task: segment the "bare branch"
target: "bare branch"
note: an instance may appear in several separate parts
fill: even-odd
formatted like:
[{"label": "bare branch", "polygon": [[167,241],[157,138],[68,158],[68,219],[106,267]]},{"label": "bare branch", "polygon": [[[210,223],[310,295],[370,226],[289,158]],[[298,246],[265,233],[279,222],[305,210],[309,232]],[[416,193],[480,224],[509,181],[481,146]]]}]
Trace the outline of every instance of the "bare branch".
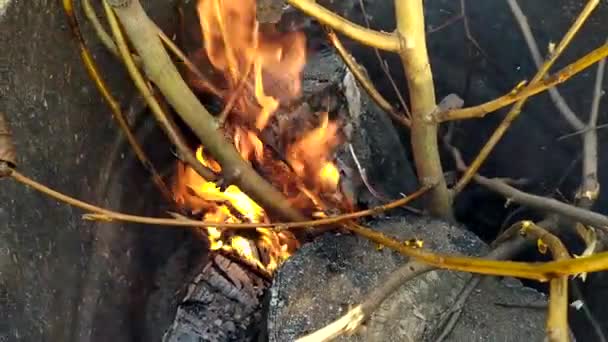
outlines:
[{"label": "bare branch", "polygon": [[[547,335],[550,342],[565,342],[569,341],[568,314],[568,276],[563,276],[551,280],[550,285],[550,295],[547,322]],[[521,233],[538,241],[537,245],[549,249],[556,260],[567,260],[571,258],[565,246],[558,237],[544,229],[528,221],[522,227]]]},{"label": "bare branch", "polygon": [[241,157],[235,148],[218,129],[218,125],[214,118],[203,106],[184,81],[169,57],[158,35],[158,27],[149,19],[138,0],[130,0],[127,5],[114,8],[131,43],[142,59],[145,71],[150,80],[154,83],[184,121],[192,129],[206,149],[218,162],[222,167],[224,179],[228,182],[239,186],[239,188],[272,214],[279,216],[287,220],[298,221],[304,221],[305,217],[297,210],[292,207],[283,194],[266,181],[245,161]]},{"label": "bare branch", "polygon": [[[539,69],[542,65],[543,57],[542,57],[535,38],[528,23],[527,18],[518,4],[517,0],[506,0],[523,34],[524,38],[532,56],[534,62]],[[563,116],[575,130],[579,130],[584,129],[585,125],[574,112],[573,112],[559,92],[557,88],[550,88],[548,92],[555,105]]]},{"label": "bare branch", "polygon": [[[519,116],[521,110],[528,97],[523,97],[514,105],[471,164],[454,188],[456,194],[460,191],[467,185],[477,172],[483,163],[508,129],[513,121]],[[529,84],[525,89],[531,89],[539,83],[543,83],[545,75],[557,59],[566,48],[594,9],[598,6],[600,0],[589,0],[586,5],[568,31],[546,61],[540,68]]]},{"label": "bare branch", "polygon": [[82,60],[88,75],[93,81],[96,87],[110,108],[111,112],[119,127],[125,136],[135,155],[142,165],[150,174],[153,182],[159,191],[166,200],[172,201],[173,197],[169,189],[156,169],[131,131],[120,105],[116,99],[111,93],[102,77],[98,67],[88,49],[83,37],[77,20],[73,11],[73,0],[66,0],[62,2],[64,10],[67,16],[70,29],[78,44]]},{"label": "bare branch", "polygon": [[315,0],[286,0],[290,5],[298,9],[317,20],[321,23],[330,27],[354,40],[371,47],[375,47],[383,50],[397,52],[400,48],[400,42],[398,38],[395,34],[376,31],[361,26],[351,22],[344,18],[330,11],[321,5],[317,4]]},{"label": "bare branch", "polygon": [[408,84],[412,116],[411,127],[411,140],[413,155],[420,184],[435,184],[428,197],[428,204],[426,208],[430,214],[449,220],[453,220],[451,197],[446,184],[440,158],[437,137],[438,125],[429,119],[437,108],[433,78],[427,52],[422,0],[395,0],[395,6],[398,34],[402,44],[402,48],[399,52]]}]

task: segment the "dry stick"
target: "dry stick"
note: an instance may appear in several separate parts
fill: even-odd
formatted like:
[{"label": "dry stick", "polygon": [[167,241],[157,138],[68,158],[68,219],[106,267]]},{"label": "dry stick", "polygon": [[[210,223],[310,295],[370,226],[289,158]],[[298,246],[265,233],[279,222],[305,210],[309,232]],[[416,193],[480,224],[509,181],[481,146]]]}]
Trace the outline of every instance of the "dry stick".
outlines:
[{"label": "dry stick", "polygon": [[444,326],[441,322],[439,325],[443,325],[442,331],[439,335],[435,340],[435,342],[442,342],[451,332],[455,326],[463,311],[464,305],[466,301],[470,295],[480,282],[483,278],[480,276],[472,276],[472,277],[465,285],[465,286],[458,296],[458,298],[450,310],[447,322]]},{"label": "dry stick", "polygon": [[439,122],[468,119],[481,118],[506,106],[521,100],[538,94],[550,88],[563,83],[575,75],[608,56],[608,44],[604,44],[552,75],[534,85],[531,84],[523,89],[519,85],[506,94],[498,98],[476,106],[439,112],[434,114],[434,119]]},{"label": "dry stick", "polygon": [[[424,251],[407,245],[372,229],[364,227],[353,222],[347,222],[343,227],[361,236],[426,264],[440,268],[458,271],[489,275],[518,277],[540,281],[547,281],[555,277],[578,274],[585,272],[594,272],[608,269],[608,251],[572,260],[541,263],[535,263],[487,260],[483,258],[454,256]],[[98,207],[65,195],[47,187],[19,173],[5,160],[0,160],[0,176],[9,177],[21,183],[60,201],[88,211],[97,213],[120,220],[137,223],[167,225],[170,220],[172,226],[200,226],[206,223],[190,220],[150,218],[123,214]],[[211,223],[210,226],[233,228],[246,228],[246,224]],[[499,256],[512,251],[508,246],[501,251],[500,246],[492,252]],[[294,227],[302,223],[285,223],[281,225]],[[0,146],[1,153],[6,146]]]},{"label": "dry stick", "polygon": [[158,123],[165,132],[169,139],[176,147],[180,158],[206,180],[211,181],[217,179],[216,175],[209,169],[204,166],[197,160],[192,151],[188,146],[176,125],[165,112],[154,96],[141,73],[135,64],[133,60],[125,39],[111,8],[104,2],[104,7],[121,56],[125,65],[135,84],[146,101],[148,106],[154,115]]},{"label": "dry stick", "polygon": [[222,94],[221,90],[214,86],[202,72],[181,50],[161,29],[157,27],[159,37],[163,43],[167,46],[172,53],[181,60],[184,64],[198,79],[203,87],[214,95],[220,97]]},{"label": "dry stick", "polygon": [[109,107],[122,132],[124,133],[128,142],[139,161],[150,174],[154,183],[166,200],[173,201],[173,197],[171,192],[154,166],[133,134],[127,122],[118,102],[111,93],[101,75],[97,66],[86,45],[73,10],[73,0],[64,0],[63,5],[72,33],[76,39],[79,46],[80,55],[86,70],[89,76],[93,81],[95,85]]},{"label": "dry stick", "polygon": [[410,132],[413,155],[420,184],[436,184],[429,194],[427,208],[430,214],[450,220],[453,220],[451,197],[443,173],[439,152],[437,136],[438,132],[438,124],[429,119],[437,107],[433,79],[426,47],[424,17],[422,0],[395,0],[395,6],[398,34],[401,44],[400,55],[408,84],[412,116]]},{"label": "dry stick", "polygon": [[314,220],[292,222],[258,223],[219,223],[193,220],[184,218],[176,219],[155,218],[131,215],[114,212],[107,212],[92,211],[92,214],[85,214],[84,218],[89,220],[112,221],[121,221],[143,223],[153,225],[181,226],[196,227],[209,227],[237,229],[273,228],[280,230],[321,226],[339,223],[364,217],[376,215],[389,210],[403,206],[418,198],[428,191],[431,187],[423,187],[415,192],[405,197],[395,201],[366,210]]},{"label": "dry stick", "polygon": [[224,124],[233,108],[236,102],[243,93],[253,66],[253,62],[248,63],[248,64],[245,72],[239,81],[235,89],[231,93],[223,108],[221,113],[218,116],[218,121],[220,125]]},{"label": "dry stick", "polygon": [[317,20],[321,23],[330,27],[354,40],[359,42],[367,46],[373,47],[384,50],[396,52],[400,50],[400,42],[398,38],[395,34],[376,31],[361,26],[351,22],[320,5],[314,0],[286,0],[289,4]]},{"label": "dry stick", "polygon": [[345,315],[328,325],[312,333],[297,339],[296,342],[324,342],[331,341],[342,335],[351,335],[363,324],[380,305],[383,301],[406,282],[435,268],[415,261],[410,261],[392,273],[377,287],[369,294],[363,302],[347,312]]},{"label": "dry stick", "polygon": [[537,209],[558,214],[578,222],[600,228],[606,229],[608,226],[608,217],[598,213],[572,205],[550,198],[526,193],[511,186],[500,180],[487,178],[479,175],[475,175],[474,180],[481,185],[504,196],[510,201],[523,205]]},{"label": "dry stick", "polygon": [[[405,101],[391,74],[386,61],[381,57],[379,49],[373,48],[374,52],[383,72],[384,72],[388,79],[407,117],[411,119],[411,114],[409,110],[408,106]],[[371,29],[369,18],[364,5],[363,0],[359,0],[359,6],[362,12],[367,29]]]},{"label": "dry stick", "polygon": [[[209,227],[237,229],[247,229],[266,228],[280,230],[296,228],[303,228],[335,224],[350,220],[376,215],[389,210],[403,206],[422,196],[430,188],[422,188],[404,198],[366,210],[314,220],[295,222],[255,223],[222,223],[201,221],[189,219],[180,215],[179,218],[157,218],[125,214],[96,206],[61,193],[35,181],[20,173],[14,169],[14,148],[10,143],[10,135],[7,129],[3,130],[3,116],[0,116],[0,159],[0,165],[6,168],[0,177],[9,176],[15,180],[61,202],[90,212],[82,217],[86,219],[109,222],[118,221],[162,226],[183,227]],[[3,139],[6,135],[7,139]]]},{"label": "dry stick", "polygon": [[[455,193],[460,192],[470,181],[475,175],[483,163],[515,119],[519,116],[521,110],[528,97],[524,97],[515,104],[500,124],[461,178],[453,189]],[[589,0],[587,4],[563,38],[550,56],[540,68],[529,84],[526,89],[530,88],[543,81],[546,73],[569,44],[588,17],[598,4],[600,0]]]},{"label": "dry stick", "polygon": [[224,177],[228,183],[234,184],[272,214],[279,216],[285,220],[298,221],[304,221],[305,217],[297,210],[293,208],[283,194],[277,190],[259,175],[240,155],[235,148],[218,129],[218,125],[213,117],[199,101],[184,81],[167,54],[158,36],[158,30],[155,24],[148,18],[139,1],[133,0],[125,2],[113,0],[112,4],[126,33],[130,38],[132,44],[142,59],[147,75],[156,85],[188,126],[192,129],[206,149],[221,165]]},{"label": "dry stick", "polygon": [[333,30],[328,29],[327,34],[328,38],[344,62],[360,84],[381,109],[388,113],[394,120],[407,127],[410,127],[410,121],[407,117],[400,113],[381,95],[372,82],[365,74],[362,68],[347,51]]},{"label": "dry stick", "polygon": [[578,205],[587,209],[591,208],[599,195],[600,187],[598,180],[598,139],[596,127],[599,115],[599,108],[601,97],[603,92],[602,88],[604,79],[606,59],[602,59],[598,64],[595,82],[591,109],[587,125],[588,131],[583,134],[583,152],[582,183],[577,195]]},{"label": "dry stick", "polygon": [[[531,29],[528,23],[527,18],[521,9],[516,0],[506,0],[521,30],[536,67],[540,69],[543,59]],[[561,95],[557,88],[550,88],[548,92],[555,105],[564,117],[575,130],[581,130],[586,126],[572,110]]]},{"label": "dry stick", "polygon": [[[567,342],[569,339],[568,316],[568,276],[561,276],[550,281],[550,293],[547,322],[547,332],[548,340],[552,342]],[[557,260],[569,260],[570,256],[565,246],[558,237],[544,229],[532,223],[524,224],[521,233],[532,238],[537,240],[539,244],[546,244],[553,256]]]}]

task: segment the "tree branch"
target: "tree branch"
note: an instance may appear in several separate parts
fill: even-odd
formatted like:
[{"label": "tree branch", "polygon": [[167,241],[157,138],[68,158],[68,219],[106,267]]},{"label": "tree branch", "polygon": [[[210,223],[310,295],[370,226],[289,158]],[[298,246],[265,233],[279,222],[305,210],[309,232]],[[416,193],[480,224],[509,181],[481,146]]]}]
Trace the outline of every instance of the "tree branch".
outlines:
[{"label": "tree branch", "polygon": [[530,84],[531,85],[521,90],[521,86],[517,86],[512,90],[506,94],[498,98],[476,106],[459,109],[438,112],[434,116],[435,121],[439,122],[468,119],[482,118],[486,115],[504,107],[526,98],[536,95],[550,88],[563,83],[575,75],[579,73],[608,56],[608,44],[604,44],[552,75],[534,85]]},{"label": "tree branch", "polygon": [[359,42],[367,46],[374,47],[383,50],[397,52],[400,48],[400,44],[399,40],[395,34],[381,32],[369,29],[353,23],[318,4],[313,0],[286,0],[290,5],[298,9],[317,20],[321,23],[330,27],[354,40]]},{"label": "tree branch", "polygon": [[[519,116],[521,110],[528,97],[523,97],[514,105],[479,153],[473,162],[469,166],[454,188],[455,193],[460,192],[470,181],[477,172],[483,163],[508,129],[513,121]],[[586,5],[568,31],[546,61],[540,68],[529,84],[525,89],[531,89],[539,83],[543,82],[545,75],[557,59],[566,48],[594,9],[598,6],[599,0],[589,0]]]},{"label": "tree branch", "polygon": [[129,0],[125,2],[118,1],[113,7],[123,27],[133,46],[141,58],[147,75],[156,85],[183,120],[187,123],[213,157],[217,160],[222,167],[224,178],[230,183],[235,184],[270,213],[291,221],[304,221],[305,217],[298,211],[292,208],[285,197],[253,170],[251,166],[243,160],[232,144],[219,132],[217,122],[193,94],[176,69],[164,48],[158,36],[158,28],[147,16],[138,0]]},{"label": "tree branch", "polygon": [[186,144],[185,139],[174,122],[163,109],[158,101],[153,94],[143,76],[135,64],[124,36],[119,26],[117,19],[109,6],[104,1],[104,7],[120,54],[127,69],[133,80],[159,124],[169,139],[176,147],[180,158],[190,166],[198,174],[206,180],[211,181],[217,179],[216,175],[209,169],[204,166],[197,160],[189,146]]},{"label": "tree branch", "polygon": [[[562,276],[557,278],[552,279],[550,283],[550,295],[547,322],[547,335],[550,342],[565,342],[569,341],[568,314],[568,276]],[[523,225],[521,233],[538,241],[537,245],[542,246],[547,246],[556,260],[569,260],[570,256],[565,246],[559,238],[546,230],[528,221],[528,224]]]},{"label": "tree branch", "polygon": [[428,203],[426,207],[431,214],[449,220],[453,220],[451,197],[446,184],[440,159],[437,139],[438,125],[430,119],[432,114],[437,108],[432,74],[428,57],[426,45],[423,6],[422,0],[395,0],[395,7],[398,33],[401,43],[400,55],[408,84],[412,116],[411,125],[411,141],[413,154],[420,184],[435,184],[428,197]]},{"label": "tree branch", "polygon": [[77,20],[73,10],[73,0],[63,0],[63,7],[66,14],[71,31],[78,45],[82,61],[86,71],[105,101],[109,106],[113,116],[122,132],[125,136],[135,155],[145,169],[149,172],[153,182],[165,199],[169,201],[173,201],[173,197],[171,192],[135,137],[132,132],[126,120],[119,103],[111,93],[102,77],[98,67],[87,47],[83,37]]}]

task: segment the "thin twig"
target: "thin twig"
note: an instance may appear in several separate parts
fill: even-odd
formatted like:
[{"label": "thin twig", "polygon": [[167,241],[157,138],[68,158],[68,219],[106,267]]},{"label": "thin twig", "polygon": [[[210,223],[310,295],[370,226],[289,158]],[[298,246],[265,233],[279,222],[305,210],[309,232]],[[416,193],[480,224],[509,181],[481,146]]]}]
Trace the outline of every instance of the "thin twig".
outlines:
[{"label": "thin twig", "polygon": [[608,226],[608,217],[604,215],[549,198],[526,193],[511,186],[502,181],[494,179],[490,179],[479,175],[475,175],[474,180],[481,185],[504,196],[509,200],[529,207],[554,213],[567,217],[575,221],[596,227],[606,229]]},{"label": "thin twig", "polygon": [[591,130],[595,130],[598,131],[602,129],[608,128],[608,123],[604,124],[598,125],[597,126],[590,128],[585,128],[579,131],[574,132],[563,135],[557,138],[557,141],[560,141],[569,138],[579,135],[583,134]]},{"label": "thin twig", "polygon": [[338,53],[351,72],[353,73],[354,77],[381,109],[388,113],[394,120],[407,127],[410,127],[410,121],[407,117],[400,113],[381,95],[372,82],[365,74],[362,68],[346,50],[334,31],[328,28],[327,35],[329,40],[335,48]]},{"label": "thin twig", "polygon": [[238,99],[242,94],[245,87],[253,66],[253,63],[248,63],[247,67],[245,72],[239,81],[235,89],[230,94],[228,99],[225,103],[224,107],[221,112],[218,116],[218,121],[220,125],[223,125],[227,119],[235,104]]},{"label": "thin twig", "polygon": [[326,326],[312,333],[297,339],[296,342],[324,342],[331,341],[342,335],[350,335],[355,332],[388,297],[406,282],[436,268],[414,261],[410,261],[393,272],[376,287],[371,293],[367,295],[363,302],[347,312],[345,315]]},{"label": "thin twig", "polygon": [[[405,244],[401,241],[389,237],[380,232],[361,226],[351,221],[342,224],[343,227],[365,238],[394,250],[406,256],[411,257],[423,263],[440,268],[458,271],[489,275],[518,277],[540,281],[548,281],[554,277],[601,271],[608,269],[608,251],[589,256],[565,261],[556,261],[541,263],[534,263],[488,260],[484,258],[455,256],[429,252]],[[116,218],[122,221],[149,224],[165,224],[168,219],[156,219],[122,214],[98,207],[62,194],[23,175],[5,163],[3,167],[9,172],[3,175],[67,204],[92,212]],[[173,226],[200,226],[206,224],[200,221],[172,219]],[[209,226],[243,228],[247,224],[209,223]],[[297,226],[299,223],[287,223],[280,226]],[[497,255],[504,253],[497,249],[492,252]],[[508,248],[506,252],[512,252],[513,248]],[[273,226],[269,225],[258,225],[258,227]]]},{"label": "thin twig", "polygon": [[135,137],[132,132],[126,120],[119,103],[111,93],[102,77],[98,67],[87,47],[79,27],[78,21],[73,10],[73,0],[63,0],[63,7],[68,19],[71,30],[78,44],[82,61],[89,76],[93,81],[96,87],[109,107],[115,119],[137,158],[150,174],[153,182],[165,199],[169,201],[173,201],[173,197],[171,192]]},{"label": "thin twig", "polygon": [[[471,180],[510,126],[513,121],[519,116],[521,110],[528,97],[523,97],[514,105],[486,143],[482,149],[453,189],[455,193],[460,192]],[[546,74],[553,64],[566,48],[589,16],[599,3],[599,0],[589,0],[586,5],[568,31],[546,61],[541,67],[525,89],[531,89],[539,83],[543,83]]]},{"label": "thin twig", "polygon": [[[377,59],[380,65],[382,70],[387,77],[401,105],[404,112],[408,119],[411,119],[411,114],[409,110],[408,106],[402,95],[402,94],[390,72],[387,62],[381,57],[379,49],[373,48]],[[371,29],[370,21],[368,17],[363,0],[359,0],[359,6],[362,12],[367,29]]]},{"label": "thin twig", "polygon": [[481,55],[489,61],[491,60],[487,54],[481,47],[477,40],[474,37],[471,32],[469,24],[468,17],[466,11],[466,0],[460,0],[460,3],[461,15],[463,19],[463,24],[465,32],[465,35],[467,38],[475,47],[481,54]]},{"label": "thin twig", "polygon": [[463,311],[464,307],[466,301],[482,279],[482,277],[473,275],[468,281],[449,311],[445,325],[441,322],[438,326],[443,326],[442,330],[438,337],[435,340],[435,342],[441,342],[445,340],[449,335],[455,326]]},{"label": "thin twig", "polygon": [[181,50],[159,27],[158,30],[158,35],[161,40],[169,49],[197,78],[197,82],[214,95],[220,97],[222,94],[221,90],[214,86],[202,72]]},{"label": "thin twig", "polygon": [[233,145],[219,129],[217,121],[200,102],[183,79],[172,62],[158,36],[158,27],[147,15],[138,0],[111,0],[115,11],[131,43],[141,58],[147,76],[159,89],[176,112],[191,129],[211,156],[222,166],[222,174],[227,183],[236,185],[245,193],[271,214],[286,220],[297,221],[303,221],[307,218],[290,204],[284,195],[270,184],[253,169],[251,165],[244,160]]},{"label": "thin twig", "polygon": [[189,219],[183,217],[175,218],[159,218],[131,215],[118,212],[96,206],[63,194],[33,180],[13,169],[7,174],[17,181],[55,199],[66,204],[71,205],[89,212],[90,214],[82,215],[85,219],[109,222],[114,221],[119,221],[137,223],[151,225],[181,227],[209,227],[237,229],[274,228],[280,230],[320,226],[334,224],[346,221],[374,215],[405,205],[418,198],[426,192],[429,188],[422,188],[404,198],[389,203],[365,210],[321,219],[297,222],[253,223],[222,223],[201,221]]},{"label": "thin twig", "polygon": [[589,129],[583,136],[583,155],[582,178],[582,183],[577,194],[577,204],[582,207],[588,209],[592,207],[599,195],[600,189],[600,185],[598,179],[598,139],[596,127],[599,115],[599,106],[603,91],[602,89],[605,71],[605,58],[598,63],[592,101],[591,109],[587,126]]},{"label": "thin twig", "polygon": [[[528,23],[527,18],[518,4],[517,0],[507,0],[509,6],[521,30],[534,62],[537,68],[541,67],[543,59],[531,29]],[[548,90],[550,96],[559,111],[575,130],[580,130],[586,126],[572,110],[562,96],[557,88],[553,87]]]},{"label": "thin twig", "polygon": [[[568,312],[568,276],[562,276],[551,280],[550,285],[550,295],[547,320],[547,335],[550,342],[565,342],[569,341]],[[567,260],[571,258],[565,246],[558,237],[544,229],[532,223],[522,226],[521,233],[538,241],[539,246],[546,246],[551,252],[555,260]]]},{"label": "thin twig", "polygon": [[214,172],[204,166],[197,160],[192,151],[186,143],[177,126],[163,109],[154,96],[143,76],[133,61],[129,48],[114,13],[108,4],[104,1],[104,6],[111,28],[113,34],[124,63],[138,89],[146,101],[148,106],[154,115],[157,121],[169,139],[176,147],[181,159],[185,162],[202,177],[209,182],[218,179]]},{"label": "thin twig", "polygon": [[298,9],[317,20],[322,24],[326,25],[345,35],[354,40],[371,47],[375,47],[383,50],[396,52],[399,51],[401,43],[396,34],[381,32],[369,29],[353,23],[322,6],[317,4],[315,0],[286,0],[290,5]]}]

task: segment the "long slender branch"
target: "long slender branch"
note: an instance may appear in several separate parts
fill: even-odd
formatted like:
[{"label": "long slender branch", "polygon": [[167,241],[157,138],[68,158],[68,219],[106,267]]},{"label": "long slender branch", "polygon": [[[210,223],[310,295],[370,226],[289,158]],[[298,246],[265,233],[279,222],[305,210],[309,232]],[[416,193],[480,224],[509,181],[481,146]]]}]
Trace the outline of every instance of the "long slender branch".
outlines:
[{"label": "long slender branch", "polygon": [[509,200],[529,207],[554,213],[567,217],[575,221],[590,225],[596,227],[604,228],[608,227],[608,217],[601,214],[558,201],[554,199],[535,195],[523,192],[499,180],[491,179],[478,175],[474,177],[476,182],[485,187],[504,196]]},{"label": "long slender branch", "polygon": [[[568,315],[568,276],[561,276],[550,281],[550,295],[547,320],[547,334],[549,341],[556,342],[565,342],[569,341]],[[553,256],[557,260],[569,260],[570,256],[565,246],[558,237],[544,229],[532,223],[523,226],[522,233],[533,238],[538,240],[542,244],[546,244]]]},{"label": "long slender branch", "polygon": [[172,201],[173,197],[171,193],[160,175],[133,134],[126,120],[119,103],[111,93],[102,77],[98,67],[88,49],[81,32],[73,10],[73,0],[64,0],[63,5],[72,33],[77,41],[82,61],[89,76],[93,81],[96,87],[108,105],[115,119],[137,158],[150,174],[153,182],[165,199]]},{"label": "long slender branch", "polygon": [[123,27],[133,46],[141,58],[147,75],[156,85],[183,120],[194,132],[208,151],[219,163],[222,167],[224,178],[230,183],[235,184],[270,213],[292,221],[304,221],[305,217],[298,211],[293,208],[284,196],[263,178],[245,161],[241,157],[234,147],[218,129],[218,125],[214,118],[205,108],[191,91],[176,69],[164,48],[158,36],[158,27],[149,19],[138,0],[120,1],[108,1],[113,7]]},{"label": "long slender branch", "polygon": [[[390,83],[400,103],[405,114],[409,118],[407,119],[411,118],[411,114],[409,108],[402,95],[400,90],[390,72],[387,62],[382,57],[378,48],[373,48],[374,52],[382,70],[386,76]],[[365,7],[363,0],[358,1],[367,29],[371,28],[370,20]]]},{"label": "long slender branch", "polygon": [[428,118],[437,108],[433,79],[426,46],[423,6],[422,0],[395,0],[395,6],[397,25],[397,30],[401,43],[400,55],[408,84],[412,116],[411,125],[411,140],[413,155],[420,184],[436,184],[428,196],[427,210],[433,215],[452,220],[453,216],[450,196],[443,173],[439,152],[437,135],[439,125]]},{"label": "long slender branch", "polygon": [[602,88],[604,79],[606,59],[602,59],[598,64],[593,94],[591,109],[587,126],[588,130],[583,134],[583,155],[582,178],[582,183],[577,195],[578,205],[589,210],[592,207],[599,195],[600,189],[600,185],[598,179],[598,137],[596,128],[599,115],[599,106],[603,91]]},{"label": "long slender branch", "polygon": [[[529,25],[526,17],[518,3],[517,0],[506,0],[522,32],[523,36],[532,56],[532,58],[537,68],[541,67],[543,60],[542,56],[535,38]],[[580,130],[586,126],[573,111],[562,96],[557,88],[550,88],[548,92],[555,105],[563,116],[575,130]]]},{"label": "long slender branch", "polygon": [[371,47],[375,47],[382,50],[397,52],[400,48],[400,44],[399,40],[395,34],[381,32],[369,29],[353,23],[318,4],[313,0],[286,0],[290,5],[300,10],[306,14],[316,19],[321,23],[330,27],[354,40]]},{"label": "long slender branch", "polygon": [[[489,275],[518,277],[540,281],[547,281],[555,277],[578,274],[580,273],[602,271],[608,269],[608,251],[572,260],[541,263],[535,263],[488,260],[483,258],[454,256],[430,252],[409,246],[398,240],[389,237],[372,229],[361,226],[351,221],[341,225],[345,228],[363,237],[392,249],[402,254],[434,267],[466,272]],[[89,204],[65,195],[34,181],[18,172],[5,161],[0,161],[0,170],[5,170],[0,174],[4,177],[10,177],[16,181],[56,199],[82,209],[92,212],[119,218],[125,221],[140,223],[153,224],[163,219],[142,218],[135,216],[121,214]],[[190,223],[192,220],[174,220],[174,226],[197,226]],[[227,227],[229,228],[233,225],[213,223],[209,226]],[[234,225],[233,228],[243,228],[246,224]],[[292,225],[296,227],[297,223],[287,223],[282,226]],[[500,255],[501,250],[493,251],[494,255]],[[203,222],[194,221],[200,226]],[[511,252],[512,248],[506,251]]]},{"label": "long slender branch", "polygon": [[[295,222],[279,222],[263,224],[259,223],[225,223],[207,222],[180,217],[179,219],[173,218],[157,218],[125,214],[93,205],[61,193],[33,180],[10,167],[5,173],[17,181],[59,201],[90,212],[82,217],[86,219],[109,222],[114,221],[119,221],[161,226],[184,227],[209,227],[239,229],[274,228],[278,230],[313,227],[340,223],[346,221],[376,215],[386,211],[406,205],[418,198],[428,191],[428,187],[421,188],[408,196],[392,202],[369,209],[321,219]],[[2,130],[2,122],[3,116],[0,116],[0,152],[7,151],[6,153],[0,153],[0,162],[14,164],[14,148],[8,134],[2,134],[9,129]],[[2,139],[5,135],[8,139]]]},{"label": "long slender branch", "polygon": [[344,62],[360,84],[381,109],[388,113],[394,120],[407,127],[410,127],[410,120],[404,115],[398,112],[380,93],[369,78],[364,73],[362,68],[347,51],[335,33],[330,29],[327,34],[329,39]]},{"label": "long slender branch", "polygon": [[[514,105],[471,164],[454,188],[454,192],[458,193],[467,185],[477,172],[483,163],[508,129],[513,121],[519,116],[521,110],[528,97],[523,97]],[[557,46],[550,56],[540,68],[529,84],[526,89],[534,87],[538,83],[543,81],[545,75],[557,59],[566,48],[594,9],[598,6],[599,0],[589,0],[573,24]]]},{"label": "long slender branch", "polygon": [[212,181],[218,177],[209,169],[205,167],[197,160],[192,151],[188,146],[176,125],[163,109],[158,101],[154,96],[143,76],[135,64],[124,36],[119,26],[117,19],[108,4],[104,2],[104,6],[118,49],[123,61],[133,80],[159,124],[169,139],[176,147],[181,159],[185,162],[202,177],[207,180]]},{"label": "long slender branch", "polygon": [[476,106],[459,109],[443,111],[436,113],[435,120],[439,122],[468,119],[481,118],[490,113],[514,103],[522,99],[536,95],[550,88],[563,83],[575,75],[579,73],[608,56],[608,44],[604,44],[552,75],[534,85],[521,89],[517,86],[511,91],[504,95],[498,98]]}]

